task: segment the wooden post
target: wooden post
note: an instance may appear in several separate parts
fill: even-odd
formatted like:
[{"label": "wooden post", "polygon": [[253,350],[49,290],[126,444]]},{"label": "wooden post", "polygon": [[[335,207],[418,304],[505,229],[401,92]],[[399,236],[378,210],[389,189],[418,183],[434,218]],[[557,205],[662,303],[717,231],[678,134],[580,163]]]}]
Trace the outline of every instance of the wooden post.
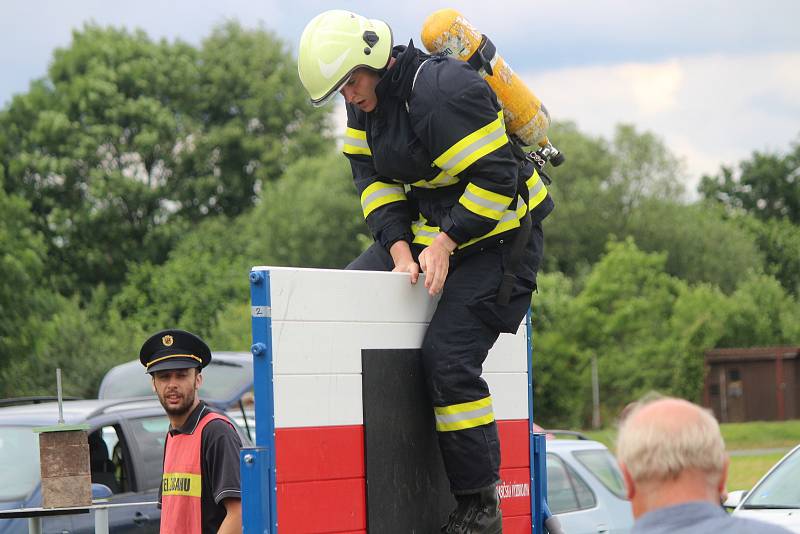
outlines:
[{"label": "wooden post", "polygon": [[39,438],[42,494],[42,508],[50,508],[88,506],[92,505],[91,482],[88,442],[87,425],[56,425],[51,427],[33,429],[40,434]]}]

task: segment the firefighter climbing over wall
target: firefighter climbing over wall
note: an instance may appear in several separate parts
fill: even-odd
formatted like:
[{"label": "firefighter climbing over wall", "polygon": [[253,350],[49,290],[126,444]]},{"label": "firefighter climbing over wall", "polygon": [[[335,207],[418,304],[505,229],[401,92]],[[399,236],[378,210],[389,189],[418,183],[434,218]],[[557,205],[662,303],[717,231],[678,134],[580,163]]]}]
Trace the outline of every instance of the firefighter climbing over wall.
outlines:
[{"label": "firefighter climbing over wall", "polygon": [[431,295],[441,295],[423,341],[421,355],[443,461],[457,505],[441,531],[448,533],[502,533],[502,519],[496,487],[499,480],[500,450],[490,391],[481,376],[484,359],[501,332],[516,332],[528,310],[543,252],[542,221],[554,208],[545,183],[531,159],[509,138],[503,111],[494,91],[469,63],[441,54],[429,55],[413,45],[394,46],[390,27],[384,22],[337,9],[320,14],[307,25],[300,40],[298,67],[300,78],[314,105],[323,105],[339,92],[345,97],[348,122],[343,151],[350,162],[363,213],[376,242],[347,267],[353,269],[407,272],[413,284],[424,272],[424,284]]}]

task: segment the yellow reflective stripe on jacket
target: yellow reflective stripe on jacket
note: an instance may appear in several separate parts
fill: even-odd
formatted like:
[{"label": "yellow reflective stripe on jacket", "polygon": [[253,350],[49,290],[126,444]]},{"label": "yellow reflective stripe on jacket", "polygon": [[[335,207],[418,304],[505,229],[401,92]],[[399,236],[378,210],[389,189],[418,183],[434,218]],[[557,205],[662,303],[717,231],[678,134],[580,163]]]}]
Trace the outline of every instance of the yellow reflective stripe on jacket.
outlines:
[{"label": "yellow reflective stripe on jacket", "polygon": [[381,182],[374,182],[363,191],[361,195],[361,203],[365,219],[372,211],[382,206],[394,202],[407,200],[403,186],[395,184],[389,184]]},{"label": "yellow reflective stripe on jacket", "polygon": [[429,181],[424,180],[420,180],[411,184],[412,186],[422,188],[430,189],[449,186],[457,183],[460,181],[458,178],[451,176],[445,171],[441,171],[435,178]]},{"label": "yellow reflective stripe on jacket", "polygon": [[537,171],[534,169],[533,175],[525,182],[528,188],[529,196],[529,209],[532,210],[542,202],[547,197],[547,190]]},{"label": "yellow reflective stripe on jacket", "polygon": [[162,496],[170,495],[196,497],[201,497],[201,474],[179,473],[163,473],[162,478]]},{"label": "yellow reflective stripe on jacket", "polygon": [[458,202],[468,210],[481,216],[495,220],[500,220],[503,216],[507,208],[511,204],[512,198],[482,188],[470,182]]},{"label": "yellow reflective stripe on jacket", "polygon": [[442,407],[434,407],[437,431],[443,432],[467,429],[472,428],[490,423],[494,421],[494,417],[491,396],[479,400]]},{"label": "yellow reflective stripe on jacket", "polygon": [[503,114],[500,110],[497,119],[463,138],[434,160],[434,164],[440,168],[445,170],[452,176],[456,176],[467,167],[485,155],[508,143],[503,120]]},{"label": "yellow reflective stripe on jacket", "polygon": [[420,219],[412,223],[411,229],[414,236],[413,243],[420,244],[420,245],[429,246],[440,232],[440,228],[426,225],[426,221],[424,217],[421,217]]},{"label": "yellow reflective stripe on jacket", "polygon": [[346,129],[344,140],[343,150],[344,154],[362,155],[372,156],[372,152],[367,143],[366,136],[366,131],[349,128]]},{"label": "yellow reflective stripe on jacket", "polygon": [[[458,245],[458,249],[462,249],[489,237],[520,227],[520,221],[528,211],[521,197],[518,197],[516,210],[506,210],[496,226],[489,232]],[[426,225],[426,219],[422,218],[412,223],[411,229],[414,236],[413,243],[425,246],[429,246],[441,230],[439,226],[432,226]]]},{"label": "yellow reflective stripe on jacket", "polygon": [[525,215],[527,210],[523,200],[518,197],[517,206],[517,210],[507,210],[493,230],[488,233],[461,244],[458,248],[464,248],[489,237],[520,227],[520,221]]}]

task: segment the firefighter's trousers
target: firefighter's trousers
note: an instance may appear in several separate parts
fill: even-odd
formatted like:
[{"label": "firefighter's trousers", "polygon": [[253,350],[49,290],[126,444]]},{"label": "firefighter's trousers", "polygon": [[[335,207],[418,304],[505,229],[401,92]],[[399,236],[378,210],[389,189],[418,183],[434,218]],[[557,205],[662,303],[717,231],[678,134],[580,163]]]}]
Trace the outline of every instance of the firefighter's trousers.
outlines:
[{"label": "firefighter's trousers", "polygon": [[[501,332],[516,332],[530,306],[532,292],[535,288],[535,274],[542,259],[543,239],[540,223],[534,223],[530,238],[509,304],[501,307],[495,302],[510,248],[508,241],[488,243],[453,260],[438,304],[425,335],[421,349],[423,367],[435,416],[439,444],[453,493],[458,494],[474,493],[499,481],[500,451],[498,434],[488,386],[481,376],[483,362]],[[346,268],[364,270],[392,270],[393,262],[387,251],[376,242]],[[414,250],[415,259],[421,250]]]}]

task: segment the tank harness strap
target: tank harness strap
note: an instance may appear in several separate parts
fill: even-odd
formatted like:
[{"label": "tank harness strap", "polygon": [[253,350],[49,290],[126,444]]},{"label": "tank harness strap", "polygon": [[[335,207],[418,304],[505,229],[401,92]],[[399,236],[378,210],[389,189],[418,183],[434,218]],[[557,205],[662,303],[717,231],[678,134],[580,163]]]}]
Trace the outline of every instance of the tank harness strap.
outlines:
[{"label": "tank harness strap", "polygon": [[474,54],[466,62],[475,70],[479,72],[483,70],[490,76],[493,76],[493,70],[490,63],[496,54],[496,47],[486,35],[483,35],[480,43]]},{"label": "tank harness strap", "polygon": [[[411,92],[413,92],[414,87],[416,83],[417,78],[422,68],[426,63],[432,59],[433,58],[429,58],[425,60],[418,66],[417,71],[416,71],[412,81]],[[407,111],[408,112],[410,112],[408,101],[407,99],[405,103]]]},{"label": "tank harness strap", "polygon": [[528,189],[525,178],[518,176],[518,194],[523,200],[527,209],[524,216],[520,220],[520,226],[515,233],[511,245],[511,251],[507,259],[504,263],[503,277],[497,293],[496,303],[501,306],[509,305],[512,290],[517,279],[516,273],[520,271],[522,259],[527,243],[529,239],[532,226],[532,220],[529,207],[529,198]]}]

